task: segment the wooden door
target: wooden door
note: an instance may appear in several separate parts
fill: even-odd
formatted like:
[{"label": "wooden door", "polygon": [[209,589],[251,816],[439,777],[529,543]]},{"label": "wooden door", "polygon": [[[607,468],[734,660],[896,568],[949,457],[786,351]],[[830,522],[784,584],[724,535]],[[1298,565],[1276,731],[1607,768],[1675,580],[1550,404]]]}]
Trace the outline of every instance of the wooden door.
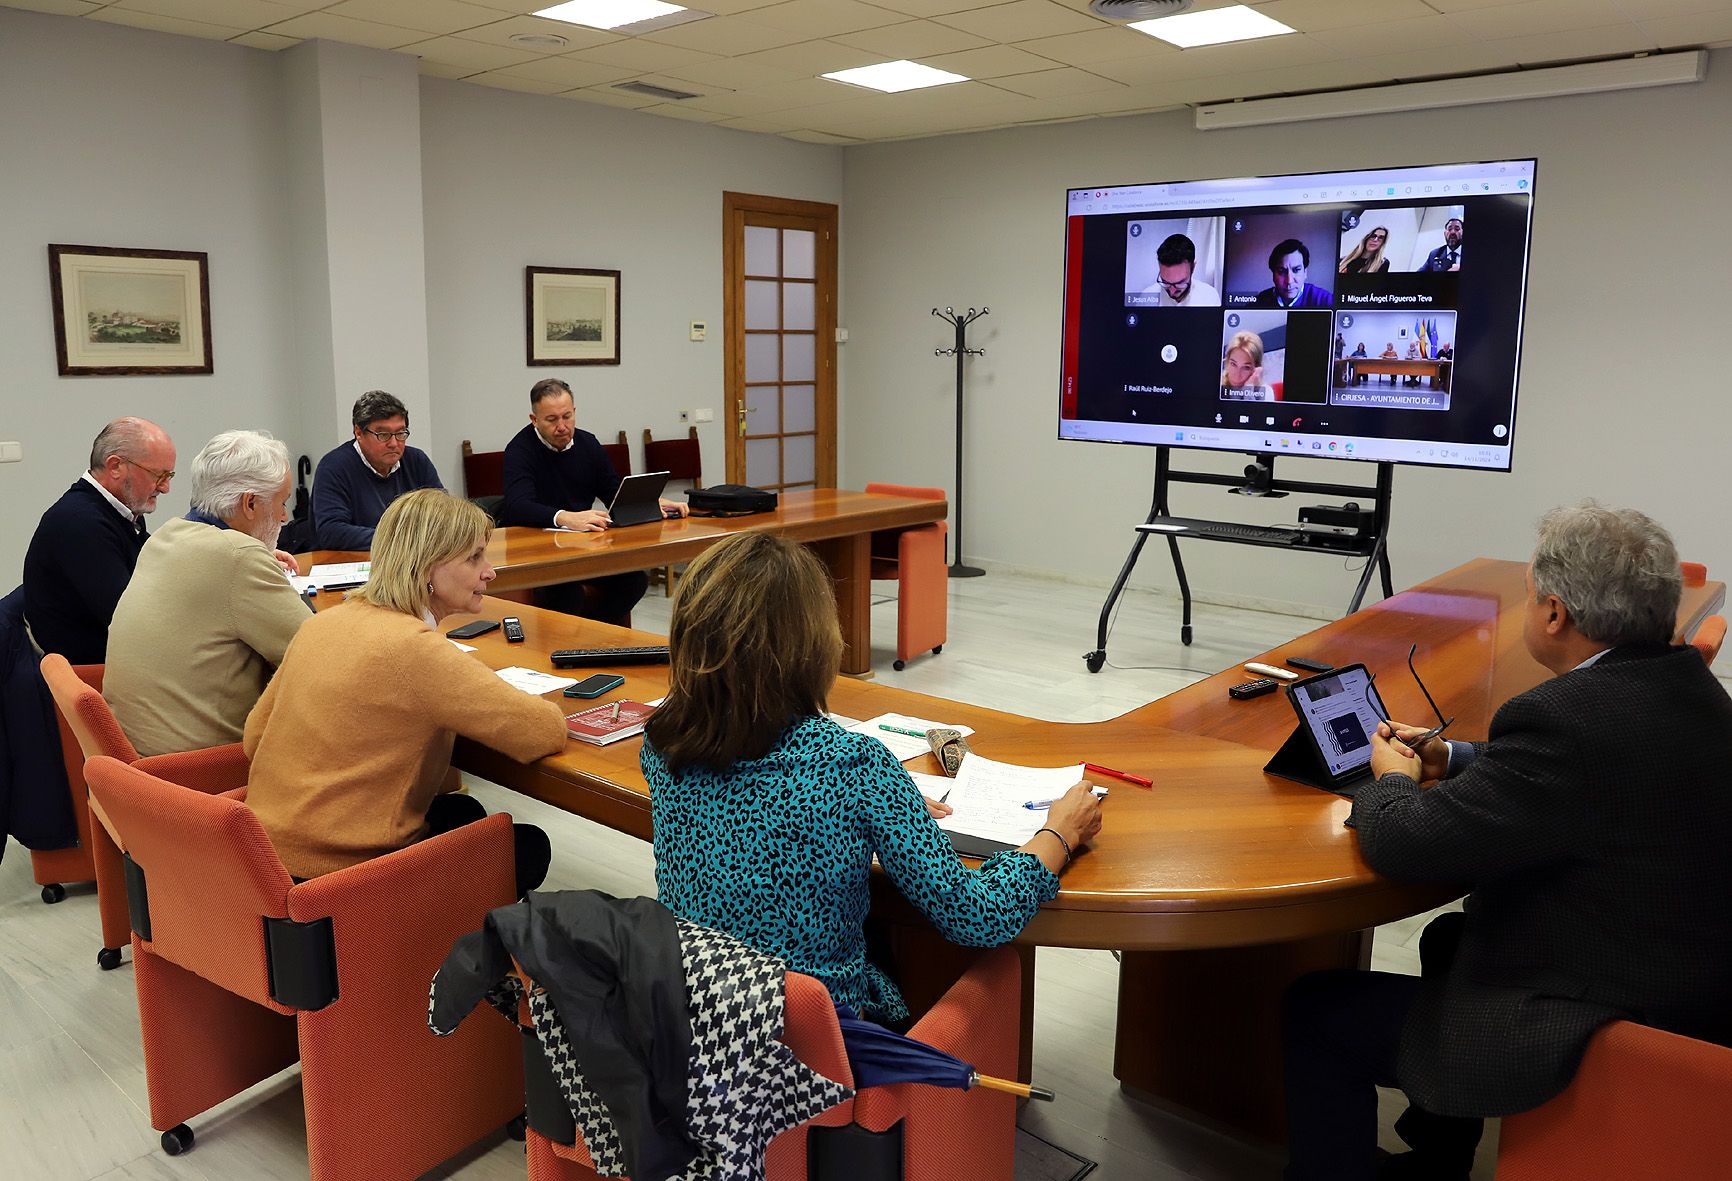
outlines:
[{"label": "wooden door", "polygon": [[836,486],[836,344],[837,206],[827,204],[729,192],[724,194],[725,352],[729,422],[726,453],[727,480],[770,490]]}]

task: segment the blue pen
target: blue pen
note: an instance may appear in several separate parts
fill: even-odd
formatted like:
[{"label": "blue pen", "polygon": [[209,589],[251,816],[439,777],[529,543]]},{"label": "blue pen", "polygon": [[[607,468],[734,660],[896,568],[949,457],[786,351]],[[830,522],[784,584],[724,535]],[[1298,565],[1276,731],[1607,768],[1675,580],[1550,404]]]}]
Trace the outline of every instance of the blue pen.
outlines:
[{"label": "blue pen", "polygon": [[[1039,810],[1050,808],[1055,803],[1057,799],[1046,799],[1044,800],[1034,800],[1026,801],[1023,805],[1024,809]],[[1098,798],[1104,798],[1109,794],[1106,786],[1094,785],[1091,792]]]}]

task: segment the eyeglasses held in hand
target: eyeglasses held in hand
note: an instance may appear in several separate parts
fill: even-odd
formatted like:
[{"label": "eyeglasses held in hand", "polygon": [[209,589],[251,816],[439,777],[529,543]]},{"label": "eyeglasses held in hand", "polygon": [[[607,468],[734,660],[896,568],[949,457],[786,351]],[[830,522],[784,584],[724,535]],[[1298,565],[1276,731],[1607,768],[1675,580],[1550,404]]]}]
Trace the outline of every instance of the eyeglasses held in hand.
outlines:
[{"label": "eyeglasses held in hand", "polygon": [[[1414,656],[1418,648],[1416,643],[1411,646],[1407,659],[1407,667],[1438,720],[1438,725],[1420,734],[1407,738],[1396,738],[1411,750],[1417,752],[1418,748],[1435,737],[1439,736],[1454,722],[1454,718],[1445,719],[1440,709],[1420,678],[1414,665]],[[1396,735],[1396,725],[1383,707],[1381,701],[1372,691],[1376,676],[1372,673],[1367,682],[1365,693],[1367,702],[1381,721],[1390,726],[1391,734]]]}]

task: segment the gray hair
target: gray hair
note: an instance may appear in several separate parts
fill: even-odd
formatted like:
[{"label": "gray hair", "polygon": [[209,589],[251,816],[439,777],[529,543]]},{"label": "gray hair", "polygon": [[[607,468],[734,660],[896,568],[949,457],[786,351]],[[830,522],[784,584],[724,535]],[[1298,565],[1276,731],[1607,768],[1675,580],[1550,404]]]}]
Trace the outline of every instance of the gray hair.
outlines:
[{"label": "gray hair", "polygon": [[1554,508],[1541,519],[1538,540],[1532,561],[1532,576],[1537,596],[1556,595],[1566,606],[1577,630],[1589,639],[1613,646],[1635,643],[1669,643],[1677,629],[1676,619],[1682,591],[1682,578],[1674,542],[1665,529],[1640,511],[1610,508],[1590,499],[1576,506]]},{"label": "gray hair", "polygon": [[234,513],[243,497],[250,493],[269,496],[278,490],[290,471],[287,446],[264,431],[232,430],[218,434],[195,456],[190,468],[190,502],[193,509],[223,519]]},{"label": "gray hair", "polygon": [[381,390],[372,390],[364,393],[354,403],[352,411],[352,423],[357,428],[365,428],[374,422],[400,416],[408,422],[408,413],[403,403],[396,396]]},{"label": "gray hair", "polygon": [[109,456],[118,455],[132,460],[146,446],[153,432],[159,428],[140,418],[127,416],[117,419],[105,426],[93,442],[90,456],[89,471],[96,472],[103,468]]}]

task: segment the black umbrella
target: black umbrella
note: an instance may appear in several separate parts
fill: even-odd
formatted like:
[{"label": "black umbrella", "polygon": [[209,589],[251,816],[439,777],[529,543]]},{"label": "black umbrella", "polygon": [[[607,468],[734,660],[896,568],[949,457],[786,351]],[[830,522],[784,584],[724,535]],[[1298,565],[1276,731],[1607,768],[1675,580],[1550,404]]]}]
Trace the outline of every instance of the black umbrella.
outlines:
[{"label": "black umbrella", "polygon": [[1002,1091],[1021,1097],[1052,1101],[1054,1092],[1020,1082],[979,1074],[974,1067],[941,1050],[856,1016],[847,1006],[837,1004],[837,1014],[846,1052],[858,1088],[901,1083],[920,1083],[962,1089],[978,1087]]}]

